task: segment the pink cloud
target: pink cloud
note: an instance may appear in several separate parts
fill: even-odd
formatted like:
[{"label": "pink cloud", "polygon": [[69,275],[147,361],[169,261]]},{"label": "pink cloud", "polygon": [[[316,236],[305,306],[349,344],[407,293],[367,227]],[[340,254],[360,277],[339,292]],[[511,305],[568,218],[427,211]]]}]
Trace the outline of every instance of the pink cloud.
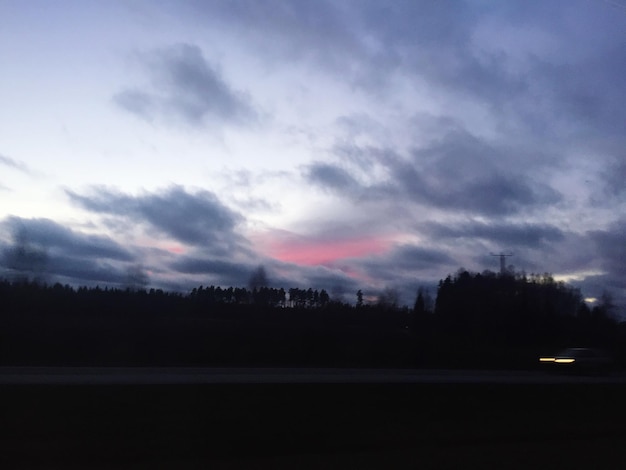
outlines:
[{"label": "pink cloud", "polygon": [[299,236],[288,232],[273,232],[260,236],[256,240],[265,254],[282,261],[303,265],[323,265],[332,263],[338,260],[382,253],[387,249],[388,243],[385,239],[374,237],[359,237],[335,239],[326,239],[322,240]]},{"label": "pink cloud", "polygon": [[175,245],[171,245],[173,246],[167,246],[165,249],[170,252],[176,254],[184,254],[186,250],[183,247]]}]

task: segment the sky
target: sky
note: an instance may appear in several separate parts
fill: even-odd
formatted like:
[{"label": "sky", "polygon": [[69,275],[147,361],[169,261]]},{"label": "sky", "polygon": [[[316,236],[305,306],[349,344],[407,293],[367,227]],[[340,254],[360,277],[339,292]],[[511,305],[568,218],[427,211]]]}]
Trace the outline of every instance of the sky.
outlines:
[{"label": "sky", "polygon": [[420,285],[436,295],[437,282],[462,268],[476,272],[500,270],[499,252],[517,272],[547,273],[580,289],[587,299],[609,294],[619,311],[626,312],[626,4],[623,0],[415,1],[178,0],[78,1],[0,0],[0,269],[5,277],[29,270],[47,281],[92,286],[133,284],[184,292],[200,285],[247,286],[252,273],[262,265],[272,287],[325,289],[335,298],[354,302],[359,288],[369,300],[384,292],[411,306]]}]

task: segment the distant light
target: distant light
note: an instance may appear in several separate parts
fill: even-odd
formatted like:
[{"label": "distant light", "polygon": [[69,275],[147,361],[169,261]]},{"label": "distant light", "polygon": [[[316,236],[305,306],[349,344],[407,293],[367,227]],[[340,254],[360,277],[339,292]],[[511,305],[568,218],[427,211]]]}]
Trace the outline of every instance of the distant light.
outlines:
[{"label": "distant light", "polygon": [[571,358],[559,358],[554,360],[556,361],[554,362],[558,363],[562,363],[564,364],[571,363],[575,362],[575,359]]},{"label": "distant light", "polygon": [[581,271],[572,273],[562,274],[555,273],[553,277],[555,281],[568,283],[573,281],[577,281],[579,282],[584,280],[588,277],[592,277],[602,275],[607,273],[603,272],[604,271],[590,270],[588,271]]},{"label": "distant light", "polygon": [[540,357],[539,360],[541,362],[554,362],[556,359],[553,357]]},{"label": "distant light", "polygon": [[584,298],[584,300],[586,303],[590,303],[592,304],[598,301],[598,299],[594,297],[586,297],[588,298]]}]

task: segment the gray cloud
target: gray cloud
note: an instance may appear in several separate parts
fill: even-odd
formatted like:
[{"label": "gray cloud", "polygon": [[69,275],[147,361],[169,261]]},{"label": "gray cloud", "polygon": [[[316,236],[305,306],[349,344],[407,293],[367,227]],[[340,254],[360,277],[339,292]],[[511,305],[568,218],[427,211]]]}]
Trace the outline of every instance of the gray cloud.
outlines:
[{"label": "gray cloud", "polygon": [[[429,289],[434,298],[436,294],[436,285],[438,280],[444,277],[449,272],[458,268],[457,260],[453,259],[449,253],[440,249],[410,244],[402,244],[394,247],[388,252],[380,255],[370,256],[350,260],[345,264],[345,268],[348,272],[356,270],[362,280],[351,279],[349,301],[354,302],[356,290],[362,289],[366,296],[377,296],[383,294],[387,288],[397,292],[400,305],[413,305],[418,287],[424,287]],[[334,263],[333,267],[342,268],[341,263]],[[365,282],[364,279],[374,279],[375,283]]]},{"label": "gray cloud", "polygon": [[30,175],[33,173],[26,164],[22,162],[13,159],[4,155],[0,154],[0,164],[23,173]]},{"label": "gray cloud", "polygon": [[602,186],[598,192],[600,194],[594,202],[599,205],[605,205],[608,200],[614,200],[619,203],[626,202],[626,151],[622,150],[622,155],[617,155],[610,161],[602,172]]},{"label": "gray cloud", "polygon": [[271,0],[261,3],[251,0],[238,0],[227,2],[209,3],[191,0],[193,16],[216,28],[227,28],[228,32],[246,40],[247,44],[259,53],[270,57],[278,63],[310,62],[349,75],[353,75],[367,56],[367,52],[360,39],[354,13],[326,0],[311,2]]},{"label": "gray cloud", "polygon": [[413,197],[442,208],[462,211],[468,213],[495,215],[513,214],[527,207],[542,206],[557,203],[561,198],[557,192],[538,180],[537,165],[531,170],[523,167],[529,162],[522,161],[508,149],[489,144],[465,131],[454,130],[428,146],[415,151],[410,160],[390,159],[390,171],[405,190]]},{"label": "gray cloud", "polygon": [[113,99],[116,104],[127,111],[140,117],[148,121],[152,121],[159,111],[159,98],[146,92],[136,89],[126,89],[114,95]]},{"label": "gray cloud", "polygon": [[207,282],[213,282],[223,286],[246,287],[249,278],[256,266],[253,264],[239,263],[217,259],[182,256],[168,266],[175,271],[180,273],[194,275],[201,275],[207,279]]},{"label": "gray cloud", "polygon": [[515,214],[526,208],[531,208],[553,204],[559,201],[560,197],[557,192],[546,186],[528,181],[524,181],[521,177],[512,177],[508,175],[496,173],[492,174],[478,175],[474,178],[464,177],[458,180],[445,174],[442,169],[438,170],[438,174],[428,174],[407,163],[398,163],[393,170],[395,179],[399,184],[398,197],[402,197],[402,190],[408,199],[438,208],[459,211],[465,214],[482,214],[492,216],[499,216]]},{"label": "gray cloud", "polygon": [[470,222],[464,224],[446,225],[435,223],[430,223],[423,227],[424,232],[437,239],[481,239],[499,246],[511,247],[520,246],[537,249],[544,248],[546,243],[558,242],[564,239],[563,231],[556,227],[545,224],[493,223],[475,222]]},{"label": "gray cloud", "polygon": [[192,126],[202,126],[208,122],[238,124],[248,123],[256,119],[256,113],[251,105],[247,96],[243,93],[232,89],[221,76],[219,72],[205,59],[200,48],[189,44],[181,44],[140,56],[140,62],[146,69],[152,81],[151,91],[135,88],[129,88],[121,91],[113,97],[114,102],[123,109],[149,121],[162,116],[176,116]]},{"label": "gray cloud", "polygon": [[389,253],[382,255],[369,257],[359,260],[354,260],[357,265],[362,267],[370,278],[383,280],[387,283],[393,282],[402,278],[408,273],[414,275],[421,271],[427,271],[441,273],[445,272],[451,265],[454,266],[454,260],[446,253],[439,249],[407,244],[395,246]]},{"label": "gray cloud", "polygon": [[121,286],[127,283],[128,278],[127,273],[127,269],[104,261],[96,258],[81,258],[69,256],[54,256],[50,258],[47,270],[53,277],[58,278],[59,277],[68,279],[73,283],[77,283],[81,285],[91,285],[99,283]]},{"label": "gray cloud", "polygon": [[604,267],[611,276],[623,286],[626,286],[626,217],[614,223],[604,230],[593,231],[589,234],[592,240],[596,245]]},{"label": "gray cloud", "polygon": [[447,226],[440,224],[431,223],[426,227],[426,231],[431,235],[438,238],[451,238],[455,239],[464,238],[478,238],[501,245],[512,246],[522,246],[532,248],[537,248],[547,242],[558,242],[564,238],[563,232],[559,228],[545,224],[522,224],[512,223],[510,224],[494,223],[473,222],[454,226]]},{"label": "gray cloud", "polygon": [[45,248],[52,252],[57,252],[79,257],[92,257],[103,258],[120,261],[132,261],[133,257],[130,252],[108,237],[97,235],[89,235],[73,231],[49,219],[27,219],[11,216],[4,219],[0,225],[8,232],[22,234],[28,242]]},{"label": "gray cloud", "polygon": [[309,182],[334,190],[342,192],[349,192],[358,187],[359,185],[355,179],[345,170],[334,165],[325,163],[318,162],[312,164],[307,167],[305,176]]},{"label": "gray cloud", "polygon": [[542,88],[543,99],[548,99],[551,109],[548,118],[557,124],[561,121],[580,134],[581,140],[592,138],[619,139],[623,142],[626,116],[626,111],[622,105],[626,100],[626,92],[623,86],[623,77],[626,72],[626,65],[622,59],[626,54],[626,45],[622,42],[606,43],[592,54],[571,63],[556,63],[545,61],[537,62],[532,71],[533,78]]},{"label": "gray cloud", "polygon": [[426,3],[403,1],[384,3],[373,1],[344,2],[340,5],[330,2],[274,1],[260,5],[255,1],[244,0],[217,5],[194,1],[195,10],[204,20],[219,27],[223,21],[262,53],[278,62],[311,62],[328,70],[357,86],[380,95],[390,84],[389,78],[398,71],[428,78],[431,86],[484,97],[498,93],[499,98],[510,97],[513,91],[525,89],[525,82],[523,78],[508,71],[501,54],[479,55],[472,48],[473,34],[480,18],[478,11],[462,1]]},{"label": "gray cloud", "polygon": [[387,258],[386,263],[394,269],[413,271],[428,269],[435,267],[439,267],[453,263],[453,260],[450,255],[438,249],[427,248],[419,246],[406,244],[395,247]]},{"label": "gray cloud", "polygon": [[236,224],[242,220],[240,216],[223,205],[213,193],[206,191],[190,193],[180,186],[174,186],[158,194],[146,194],[136,197],[102,188],[95,188],[89,196],[80,195],[71,191],[66,191],[72,201],[88,210],[93,212],[113,215],[123,218],[128,224],[145,224],[165,235],[187,244],[199,246],[217,253],[229,254],[235,249],[241,249],[244,243],[243,238],[234,232]]},{"label": "gray cloud", "polygon": [[[511,155],[506,149],[489,145],[466,132],[456,130],[445,134],[443,138],[413,152],[408,158],[404,158],[391,149],[361,148],[344,145],[335,149],[342,162],[350,165],[348,170],[334,163],[315,163],[305,168],[304,177],[311,183],[359,200],[367,199],[387,202],[396,206],[411,206],[417,204],[431,208],[479,215],[498,216],[510,215],[559,203],[562,198],[561,194],[540,180],[538,168],[548,164],[530,166],[515,154]],[[385,176],[367,184],[358,183],[361,175],[365,180],[376,165]],[[511,174],[512,168],[520,168],[516,174]]]},{"label": "gray cloud", "polygon": [[134,256],[129,249],[123,247],[108,237],[77,232],[48,219],[25,219],[11,216],[3,220],[0,224],[4,232],[12,234],[13,240],[5,243],[2,252],[2,263],[7,273],[15,272],[22,275],[32,275],[49,280],[61,280],[83,285],[98,282],[117,284],[124,283],[123,265],[134,261]]}]

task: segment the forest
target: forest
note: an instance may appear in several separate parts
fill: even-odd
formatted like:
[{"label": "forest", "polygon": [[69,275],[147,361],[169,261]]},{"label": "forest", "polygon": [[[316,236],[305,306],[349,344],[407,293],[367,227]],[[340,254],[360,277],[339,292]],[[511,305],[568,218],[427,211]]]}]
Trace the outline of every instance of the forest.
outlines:
[{"label": "forest", "polygon": [[527,276],[522,273],[475,273],[461,269],[439,282],[435,299],[422,287],[417,291],[414,305],[401,307],[382,298],[371,304],[363,303],[363,291],[356,292],[354,304],[333,300],[325,290],[292,288],[199,286],[187,294],[140,288],[77,288],[57,283],[53,285],[25,280],[0,280],[0,365],[187,366],[229,366],[481,368],[527,369],[536,367],[537,357],[566,347],[591,346],[606,349],[622,366],[626,361],[626,324],[615,320],[609,298],[590,309],[578,290],[555,280],[548,274]]}]

